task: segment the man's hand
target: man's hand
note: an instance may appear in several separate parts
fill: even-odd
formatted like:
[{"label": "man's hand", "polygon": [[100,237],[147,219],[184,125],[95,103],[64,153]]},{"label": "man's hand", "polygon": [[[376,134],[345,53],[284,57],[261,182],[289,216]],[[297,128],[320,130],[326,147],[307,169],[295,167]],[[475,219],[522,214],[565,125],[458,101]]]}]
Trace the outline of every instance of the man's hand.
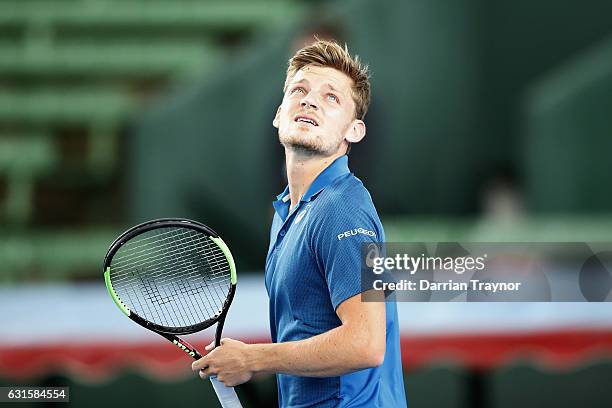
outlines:
[{"label": "man's hand", "polygon": [[284,373],[293,375],[313,377],[325,377],[336,376],[361,369],[379,366],[384,362],[386,343],[386,311],[383,293],[373,293],[380,296],[380,302],[362,302],[360,293],[341,303],[337,309],[337,314],[342,324],[336,328],[303,340],[266,344],[247,344],[231,339],[222,339],[220,347],[215,348],[213,342],[206,347],[208,354],[192,364],[192,368],[204,379],[214,375],[227,386],[235,386],[250,380],[255,373]]},{"label": "man's hand", "polygon": [[192,364],[192,368],[194,372],[198,372],[203,380],[215,374],[220,382],[227,386],[235,386],[251,380],[254,371],[248,366],[248,357],[249,345],[239,341],[227,338],[221,339],[221,345],[215,349],[214,342],[205,347],[209,353]]}]

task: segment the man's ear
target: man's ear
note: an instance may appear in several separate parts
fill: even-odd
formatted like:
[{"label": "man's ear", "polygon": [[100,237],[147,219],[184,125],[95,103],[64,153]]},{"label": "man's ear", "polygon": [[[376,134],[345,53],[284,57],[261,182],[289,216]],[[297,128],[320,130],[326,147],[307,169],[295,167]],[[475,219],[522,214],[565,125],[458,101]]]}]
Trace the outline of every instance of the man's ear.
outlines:
[{"label": "man's ear", "polygon": [[357,143],[361,141],[365,136],[366,132],[366,128],[365,123],[361,120],[355,119],[350,126],[344,138],[347,142],[352,143]]},{"label": "man's ear", "polygon": [[280,104],[276,112],[275,116],[273,120],[273,126],[278,129],[279,128],[280,118],[281,105]]}]

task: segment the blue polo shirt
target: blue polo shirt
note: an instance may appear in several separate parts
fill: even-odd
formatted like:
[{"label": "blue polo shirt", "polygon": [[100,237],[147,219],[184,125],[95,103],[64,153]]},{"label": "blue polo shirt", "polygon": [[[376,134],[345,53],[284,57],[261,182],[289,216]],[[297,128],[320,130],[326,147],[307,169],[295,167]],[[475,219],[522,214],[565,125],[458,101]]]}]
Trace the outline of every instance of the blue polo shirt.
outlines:
[{"label": "blue polo shirt", "polygon": [[[384,231],[369,194],[361,182],[348,170],[348,156],[342,156],[329,165],[313,182],[296,207],[291,212],[288,188],[273,202],[275,213],[271,229],[270,242],[266,263],[265,281],[270,300],[269,307],[272,341],[279,342],[302,340],[328,331],[342,324],[335,311],[342,302],[361,292],[361,243],[384,242]],[[365,369],[335,377],[316,378],[282,374],[277,375],[280,408],[331,407],[406,407],[401,359],[396,303],[386,302],[386,350],[384,362],[380,367]]]}]

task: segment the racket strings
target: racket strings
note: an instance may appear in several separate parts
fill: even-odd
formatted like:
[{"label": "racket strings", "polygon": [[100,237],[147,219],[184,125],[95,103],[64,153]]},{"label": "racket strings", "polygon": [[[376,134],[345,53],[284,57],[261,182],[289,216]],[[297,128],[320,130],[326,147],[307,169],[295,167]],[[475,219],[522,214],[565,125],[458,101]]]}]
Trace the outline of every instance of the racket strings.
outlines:
[{"label": "racket strings", "polygon": [[186,327],[212,319],[221,312],[231,285],[230,265],[223,251],[207,236],[197,231],[181,227],[167,227],[149,231],[131,239],[118,250],[111,263],[111,279],[115,290],[124,303],[142,317],[154,323],[168,327]]},{"label": "racket strings", "polygon": [[[130,240],[126,245],[130,245],[130,248],[125,250],[133,253],[138,251],[140,255],[134,255],[126,256],[122,255],[119,259],[113,258],[113,266],[118,267],[124,266],[127,263],[134,264],[139,262],[144,266],[152,264],[158,264],[158,260],[154,257],[161,253],[182,253],[186,250],[198,247],[203,243],[201,241],[190,243],[185,239],[180,237],[176,237],[176,242],[182,244],[182,247],[177,248],[173,251],[168,252],[166,248],[161,247],[156,250],[150,250],[150,246],[152,245],[152,237],[147,238],[143,238],[142,241],[147,241],[132,244]],[[213,251],[216,255],[224,257],[224,255],[220,249],[214,244],[211,247],[210,242],[206,241],[204,243],[207,251]]]},{"label": "racket strings", "polygon": [[[166,303],[168,297],[176,297],[174,296],[168,296],[164,297],[160,296],[159,291],[152,290],[150,285],[145,280],[143,287],[144,293],[148,295],[149,300],[159,303]],[[193,299],[177,297],[179,301],[178,304],[183,309],[188,308],[197,309],[200,313],[204,312],[200,301],[195,303]],[[175,272],[170,275],[171,291],[171,295],[181,294],[188,285],[177,284],[176,275],[179,273]],[[171,260],[189,259],[184,257],[176,258],[175,251],[167,251],[173,256]],[[205,312],[209,314],[213,314],[214,310],[205,306]],[[159,275],[155,273],[155,271],[148,276],[159,279]],[[211,296],[204,292],[208,302],[212,301]],[[174,269],[178,269],[173,265],[164,265],[164,267],[171,267]],[[176,237],[176,242],[180,242],[184,240],[179,237]],[[185,278],[190,279],[194,279],[190,276],[185,274]],[[168,319],[161,319],[165,322],[168,322]],[[188,292],[195,293],[193,289]],[[183,261],[183,270],[185,266]],[[191,270],[193,271],[193,266],[191,266]]]}]

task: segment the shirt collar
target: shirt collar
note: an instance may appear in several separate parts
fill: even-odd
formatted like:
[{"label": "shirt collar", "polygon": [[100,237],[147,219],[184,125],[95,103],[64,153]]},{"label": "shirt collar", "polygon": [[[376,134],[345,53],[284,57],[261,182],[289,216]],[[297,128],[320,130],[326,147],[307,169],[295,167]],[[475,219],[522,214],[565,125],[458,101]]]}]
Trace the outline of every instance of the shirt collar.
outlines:
[{"label": "shirt collar", "polygon": [[[313,200],[311,199],[323,190],[335,180],[340,177],[349,173],[350,173],[348,165],[348,155],[344,155],[339,157],[326,168],[317,176],[308,189],[305,194],[301,197],[300,201],[307,202]],[[289,186],[287,186],[282,193],[277,196],[277,200],[283,202],[288,202],[290,198],[289,191]]]}]

